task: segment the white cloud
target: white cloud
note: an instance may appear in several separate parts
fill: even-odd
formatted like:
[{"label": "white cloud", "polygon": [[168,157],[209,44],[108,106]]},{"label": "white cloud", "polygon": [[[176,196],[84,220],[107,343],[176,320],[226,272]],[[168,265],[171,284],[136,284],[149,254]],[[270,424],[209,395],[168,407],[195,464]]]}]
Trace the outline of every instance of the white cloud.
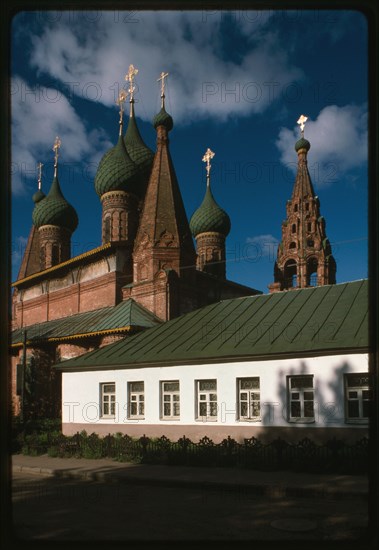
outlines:
[{"label": "white cloud", "polygon": [[120,14],[118,22],[114,12],[102,13],[96,22],[68,23],[61,19],[57,25],[45,26],[40,35],[32,37],[31,63],[36,69],[68,85],[77,95],[101,102],[108,106],[114,105],[118,84],[124,85],[124,76],[131,62],[140,70],[136,80],[139,90],[135,97],[142,103],[138,106],[138,116],[150,120],[159,108],[159,88],[156,79],[162,70],[170,72],[167,96],[167,102],[175,121],[180,122],[197,118],[214,117],[224,120],[229,116],[238,115],[243,116],[264,111],[272,102],[272,86],[275,85],[276,97],[280,97],[279,91],[303,77],[302,71],[294,66],[283,49],[278,47],[277,38],[272,32],[262,34],[261,30],[269,20],[269,15],[254,20],[252,13],[236,23],[240,34],[251,36],[250,45],[239,61],[226,61],[220,42],[220,26],[223,18],[216,13],[204,18],[204,12],[136,12],[137,23],[124,23]]},{"label": "white cloud", "polygon": [[[367,161],[367,110],[366,105],[349,105],[341,107],[332,105],[324,108],[315,120],[308,119],[305,129],[305,137],[311,142],[311,148],[308,157],[308,163],[314,184],[319,187],[334,183],[352,169],[359,167]],[[291,129],[281,128],[276,144],[281,154],[281,162],[289,167],[292,171],[296,171],[296,154],[293,147],[299,138],[299,127]]]},{"label": "white cloud", "polygon": [[11,95],[12,121],[12,191],[16,194],[24,193],[26,177],[37,179],[36,166],[38,162],[53,163],[53,155],[52,147],[56,136],[60,136],[62,143],[60,154],[61,164],[84,161],[91,162],[92,158],[97,158],[98,151],[104,151],[112,146],[102,130],[96,130],[96,135],[87,135],[85,125],[63,94],[55,89],[35,87],[31,93],[31,87],[22,79],[17,77],[12,80]]},{"label": "white cloud", "polygon": [[268,257],[271,259],[276,257],[277,249],[279,242],[277,238],[270,234],[264,234],[256,236],[246,238],[246,243],[254,249],[256,257]]}]

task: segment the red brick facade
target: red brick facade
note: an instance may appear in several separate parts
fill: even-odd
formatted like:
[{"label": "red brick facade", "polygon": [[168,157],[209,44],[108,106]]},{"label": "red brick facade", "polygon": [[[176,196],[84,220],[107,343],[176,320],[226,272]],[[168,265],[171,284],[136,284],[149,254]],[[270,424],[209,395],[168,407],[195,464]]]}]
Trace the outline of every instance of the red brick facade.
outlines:
[{"label": "red brick facade", "polygon": [[325,232],[325,220],[320,214],[320,202],[314,192],[307,165],[307,148],[299,148],[298,153],[298,168],[293,193],[291,199],[287,201],[286,210],[287,217],[282,224],[282,239],[278,247],[277,258],[274,269],[274,282],[269,287],[270,292],[330,284],[334,284],[336,280],[336,264],[332,255],[331,246]]}]

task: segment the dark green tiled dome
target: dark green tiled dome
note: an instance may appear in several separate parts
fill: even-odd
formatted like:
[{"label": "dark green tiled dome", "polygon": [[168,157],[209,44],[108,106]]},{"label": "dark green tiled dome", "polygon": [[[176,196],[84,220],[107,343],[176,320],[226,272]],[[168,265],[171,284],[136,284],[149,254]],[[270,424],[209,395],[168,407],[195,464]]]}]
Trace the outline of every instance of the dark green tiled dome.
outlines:
[{"label": "dark green tiled dome", "polygon": [[162,125],[166,127],[167,131],[171,131],[173,127],[173,120],[171,116],[166,111],[164,107],[162,107],[159,113],[154,117],[153,121],[153,125],[155,129],[159,126]]},{"label": "dark green tiled dome", "polygon": [[[38,228],[45,225],[54,225],[65,228],[73,232],[76,228],[78,224],[78,217],[75,210],[66,200],[62,194],[57,176],[55,175],[49,192],[47,196],[41,198],[37,201],[33,211],[32,217],[34,225]],[[33,198],[39,193],[37,192]]]},{"label": "dark green tiled dome", "polygon": [[124,141],[127,152],[133,162],[137,165],[140,170],[141,174],[149,173],[152,165],[154,154],[146,145],[142,139],[137,126],[134,114],[134,107],[132,103],[131,108],[131,115],[129,118],[128,126],[125,134]]},{"label": "dark green tiled dome", "polygon": [[308,152],[311,146],[309,141],[302,137],[296,142],[295,147],[296,152],[297,152],[301,149],[306,149]]},{"label": "dark green tiled dome", "polygon": [[45,198],[46,195],[41,191],[43,190],[37,190],[37,192],[33,194],[32,199],[34,203],[37,203],[44,198]]},{"label": "dark green tiled dome", "polygon": [[133,192],[138,194],[138,166],[132,161],[127,152],[122,136],[120,136],[117,144],[104,155],[100,162],[95,179],[95,190],[100,197],[106,192],[118,190]]},{"label": "dark green tiled dome", "polygon": [[217,232],[222,234],[226,237],[230,233],[231,223],[228,214],[221,208],[217,204],[211,191],[210,186],[207,186],[205,197],[200,207],[194,213],[190,221],[190,228],[193,235],[195,237],[201,233],[210,232]]}]

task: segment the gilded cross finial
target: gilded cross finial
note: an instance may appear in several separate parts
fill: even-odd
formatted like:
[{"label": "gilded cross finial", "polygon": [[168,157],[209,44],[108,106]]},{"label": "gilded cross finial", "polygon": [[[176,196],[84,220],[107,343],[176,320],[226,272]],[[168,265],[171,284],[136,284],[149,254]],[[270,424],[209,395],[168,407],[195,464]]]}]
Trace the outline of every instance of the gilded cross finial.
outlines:
[{"label": "gilded cross finial", "polygon": [[167,71],[166,73],[162,71],[159,78],[158,77],[157,82],[161,81],[161,106],[163,109],[164,105],[164,100],[165,96],[164,92],[165,88],[165,78],[167,78],[169,74]]},{"label": "gilded cross finial", "polygon": [[42,184],[42,168],[43,164],[40,162],[37,166],[39,171],[38,178],[38,190],[41,190]]},{"label": "gilded cross finial", "polygon": [[309,118],[304,115],[301,115],[297,122],[300,126],[302,136],[304,136],[304,129],[305,123],[307,120]]},{"label": "gilded cross finial", "polygon": [[122,89],[119,94],[117,101],[116,99],[116,104],[119,105],[120,109],[119,113],[120,115],[119,123],[120,127],[120,131],[119,133],[121,136],[122,132],[123,118],[124,108],[123,104],[124,104],[127,98],[128,93],[123,89]]},{"label": "gilded cross finial", "polygon": [[215,153],[208,148],[204,156],[203,157],[203,162],[206,162],[207,180],[207,185],[209,185],[210,172],[211,166],[210,161],[215,155]]},{"label": "gilded cross finial", "polygon": [[58,175],[57,174],[58,159],[59,153],[59,149],[61,146],[61,141],[59,137],[57,135],[54,143],[53,150],[55,152],[54,163],[54,176]]},{"label": "gilded cross finial", "polygon": [[128,91],[130,95],[130,102],[132,103],[134,99],[134,95],[135,87],[133,83],[135,77],[138,73],[139,71],[131,64],[129,67],[128,72],[125,76],[125,81],[129,82],[129,86]]}]

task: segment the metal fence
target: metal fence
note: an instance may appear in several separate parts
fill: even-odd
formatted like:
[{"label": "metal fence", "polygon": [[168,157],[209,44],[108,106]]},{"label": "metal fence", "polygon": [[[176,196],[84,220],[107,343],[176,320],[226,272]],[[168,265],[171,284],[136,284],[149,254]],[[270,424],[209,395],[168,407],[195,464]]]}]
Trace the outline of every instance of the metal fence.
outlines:
[{"label": "metal fence", "polygon": [[184,436],[174,443],[164,436],[155,439],[144,436],[138,439],[122,434],[111,435],[101,438],[96,434],[78,433],[70,437],[61,435],[49,437],[46,433],[42,443],[39,435],[29,435],[21,444],[21,451],[27,454],[42,454],[48,452],[51,456],[97,458],[111,458],[121,461],[128,461],[152,464],[162,464],[196,466],[233,466],[266,470],[276,470],[280,469],[298,471],[352,473],[366,473],[368,468],[368,439],[365,437],[351,444],[335,438],[319,445],[306,437],[298,442],[287,442],[280,437],[266,444],[253,437],[240,443],[229,437],[219,443],[215,443],[205,435],[197,444]]}]

